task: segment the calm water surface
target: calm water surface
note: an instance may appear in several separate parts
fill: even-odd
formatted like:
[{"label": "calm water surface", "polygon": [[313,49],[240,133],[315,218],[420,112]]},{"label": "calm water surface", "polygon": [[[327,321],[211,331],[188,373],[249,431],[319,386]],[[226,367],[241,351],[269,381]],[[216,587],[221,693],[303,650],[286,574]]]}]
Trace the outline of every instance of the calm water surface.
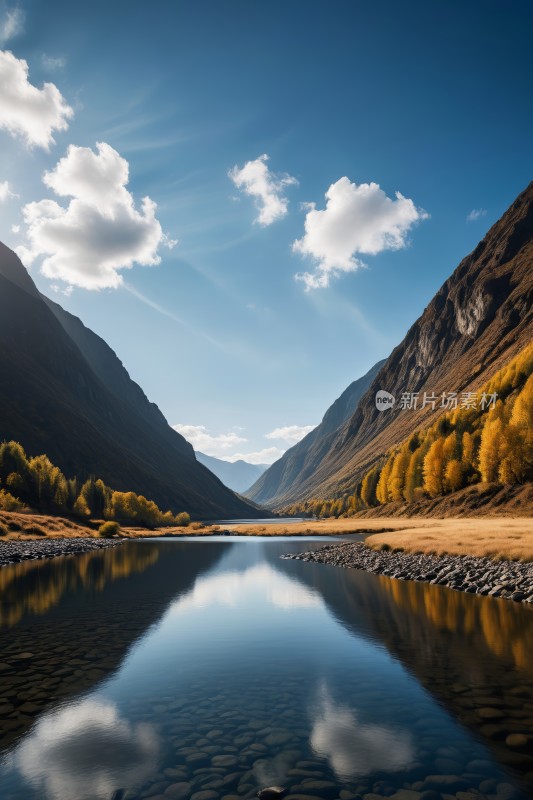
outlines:
[{"label": "calm water surface", "polygon": [[[253,797],[264,785],[281,784],[305,800],[389,796],[402,800],[441,798],[506,800],[533,797],[533,614],[522,605],[453,592],[440,587],[391,580],[357,571],[280,559],[281,554],[304,549],[301,538],[130,542],[115,549],[44,562],[27,562],[0,569],[0,799],[5,800],[115,800],[139,798],[213,800]],[[324,544],[316,538],[305,543],[306,550]]]}]

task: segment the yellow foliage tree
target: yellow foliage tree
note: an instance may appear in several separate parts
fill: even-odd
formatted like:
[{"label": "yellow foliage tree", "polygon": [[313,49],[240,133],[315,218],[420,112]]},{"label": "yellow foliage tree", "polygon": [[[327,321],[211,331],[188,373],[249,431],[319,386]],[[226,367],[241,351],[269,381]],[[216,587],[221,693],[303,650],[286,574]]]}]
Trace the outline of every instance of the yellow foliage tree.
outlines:
[{"label": "yellow foliage tree", "polygon": [[443,483],[445,459],[444,456],[444,440],[439,437],[430,447],[424,460],[423,470],[424,478],[424,489],[433,497],[443,494]]}]

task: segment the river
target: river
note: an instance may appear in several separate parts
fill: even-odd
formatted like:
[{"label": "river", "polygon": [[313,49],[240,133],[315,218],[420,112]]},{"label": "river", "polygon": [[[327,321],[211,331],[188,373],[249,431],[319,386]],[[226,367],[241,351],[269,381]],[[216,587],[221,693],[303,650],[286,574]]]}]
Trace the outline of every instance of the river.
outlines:
[{"label": "river", "polygon": [[0,569],[0,797],[4,800],[170,800],[234,800],[254,797],[261,788],[278,783],[300,799],[435,800],[439,798],[517,800],[533,797],[533,611],[524,605],[322,565],[280,559],[281,554],[324,545],[318,538],[220,538],[132,541],[113,549],[45,561],[14,564]]}]

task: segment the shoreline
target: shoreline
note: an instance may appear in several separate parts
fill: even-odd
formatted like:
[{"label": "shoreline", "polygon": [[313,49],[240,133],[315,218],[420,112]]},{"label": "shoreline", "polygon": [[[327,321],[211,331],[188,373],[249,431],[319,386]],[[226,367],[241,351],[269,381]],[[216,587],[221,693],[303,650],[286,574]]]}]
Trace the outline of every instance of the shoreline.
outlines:
[{"label": "shoreline", "polygon": [[360,542],[344,542],[325,546],[317,550],[280,556],[284,559],[300,560],[345,568],[359,569],[398,580],[408,580],[428,583],[467,593],[500,598],[533,605],[533,564],[507,560],[495,561],[487,557],[456,555],[430,555],[414,552],[377,551]]},{"label": "shoreline", "polygon": [[123,543],[124,539],[83,538],[79,537],[65,538],[45,538],[41,537],[37,539],[16,539],[0,540],[0,567],[15,564],[29,560],[41,560],[54,558],[60,556],[76,555],[100,549],[106,549],[118,546]]}]

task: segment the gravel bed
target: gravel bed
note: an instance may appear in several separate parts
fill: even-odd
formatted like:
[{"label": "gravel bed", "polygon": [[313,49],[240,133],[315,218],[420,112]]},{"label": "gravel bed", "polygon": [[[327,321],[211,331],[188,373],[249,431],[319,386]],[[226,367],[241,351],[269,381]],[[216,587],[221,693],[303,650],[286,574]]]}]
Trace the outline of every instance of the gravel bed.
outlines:
[{"label": "gravel bed", "polygon": [[363,570],[401,580],[410,580],[442,585],[455,590],[533,604],[533,563],[524,563],[516,561],[495,561],[488,558],[452,555],[435,556],[418,553],[375,551],[362,542],[330,544],[314,551],[283,555],[284,559],[295,559]]},{"label": "gravel bed", "polygon": [[43,538],[36,540],[0,540],[0,566],[16,563],[26,560],[34,560],[52,558],[57,556],[77,554],[118,546],[123,540],[111,540],[95,538]]}]

